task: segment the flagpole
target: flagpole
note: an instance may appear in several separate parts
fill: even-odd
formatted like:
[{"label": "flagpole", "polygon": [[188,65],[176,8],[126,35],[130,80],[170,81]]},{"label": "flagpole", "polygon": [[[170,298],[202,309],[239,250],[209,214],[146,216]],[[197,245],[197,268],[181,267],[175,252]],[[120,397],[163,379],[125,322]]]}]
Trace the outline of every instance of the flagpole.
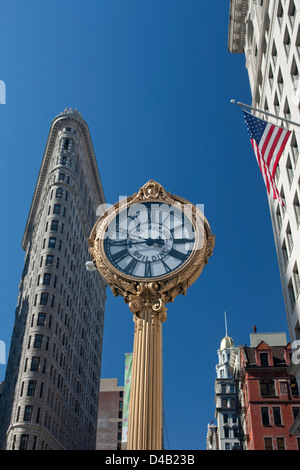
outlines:
[{"label": "flagpole", "polygon": [[248,108],[254,111],[265,114],[266,115],[280,120],[288,123],[289,124],[294,125],[300,127],[300,123],[297,123],[271,113],[253,107],[240,102],[236,102],[236,101],[232,99],[231,102],[232,104],[236,103],[238,106]]}]

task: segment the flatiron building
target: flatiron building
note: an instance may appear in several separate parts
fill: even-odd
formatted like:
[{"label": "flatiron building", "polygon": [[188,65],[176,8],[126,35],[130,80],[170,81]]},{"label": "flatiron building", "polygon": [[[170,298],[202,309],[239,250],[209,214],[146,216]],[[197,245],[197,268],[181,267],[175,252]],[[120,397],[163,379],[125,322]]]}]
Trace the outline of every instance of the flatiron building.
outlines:
[{"label": "flatiron building", "polygon": [[25,252],[25,263],[20,282],[14,326],[0,406],[0,448],[11,450],[73,450],[95,449],[105,300],[105,285],[97,271],[88,272],[84,265],[89,258],[87,239],[96,218],[97,207],[104,203],[104,194],[88,127],[78,110],[69,108],[53,119],[48,138],[21,245]]}]

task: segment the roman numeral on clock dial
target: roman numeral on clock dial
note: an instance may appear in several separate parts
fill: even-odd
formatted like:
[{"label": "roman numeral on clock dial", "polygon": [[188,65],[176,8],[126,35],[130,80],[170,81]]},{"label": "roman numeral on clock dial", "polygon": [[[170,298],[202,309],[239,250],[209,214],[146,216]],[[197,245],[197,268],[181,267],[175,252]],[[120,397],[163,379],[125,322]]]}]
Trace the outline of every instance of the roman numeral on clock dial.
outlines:
[{"label": "roman numeral on clock dial", "polygon": [[145,265],[145,277],[151,277],[152,273],[151,275],[151,264],[148,262],[146,262]]},{"label": "roman numeral on clock dial", "polygon": [[166,274],[167,273],[171,271],[171,269],[163,259],[161,261],[165,269]]},{"label": "roman numeral on clock dial", "polygon": [[181,261],[184,261],[186,257],[186,254],[183,253],[174,249],[173,247],[169,252],[168,255]]},{"label": "roman numeral on clock dial", "polygon": [[116,253],[113,254],[112,257],[114,261],[118,263],[119,262],[128,256],[128,252],[127,249],[123,249],[125,250],[121,250]]},{"label": "roman numeral on clock dial", "polygon": [[132,259],[127,266],[124,271],[128,274],[132,274],[138,262],[136,259]]},{"label": "roman numeral on clock dial", "polygon": [[124,246],[125,248],[127,241],[127,239],[123,239],[125,240],[110,240],[110,246]]}]

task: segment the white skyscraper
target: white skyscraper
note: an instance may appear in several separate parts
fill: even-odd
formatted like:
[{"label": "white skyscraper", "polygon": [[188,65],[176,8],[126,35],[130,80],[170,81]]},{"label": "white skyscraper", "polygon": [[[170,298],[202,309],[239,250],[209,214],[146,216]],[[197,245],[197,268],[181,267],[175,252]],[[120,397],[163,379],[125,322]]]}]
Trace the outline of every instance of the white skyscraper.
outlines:
[{"label": "white skyscraper", "polygon": [[95,449],[105,298],[105,286],[98,273],[86,271],[85,264],[89,257],[87,240],[96,217],[96,208],[104,202],[104,195],[91,140],[87,124],[76,110],[67,109],[52,121],[48,138],[22,242],[25,253],[25,263],[20,283],[14,327],[0,407],[0,448],[11,450],[40,450]]},{"label": "white skyscraper", "polygon": [[231,354],[234,349],[235,352],[235,345],[233,339],[228,336],[226,331],[226,335],[222,340],[219,348],[217,352],[218,356],[218,363],[216,366],[216,372],[217,376],[215,380],[215,416],[217,421],[217,425],[211,424],[208,425],[207,440],[207,450],[228,450],[241,449],[242,445],[242,431],[240,415],[240,406],[234,377],[231,375],[229,367]]},{"label": "white skyscraper", "polygon": [[[276,175],[277,186],[285,206],[281,205],[279,201],[270,201],[269,204],[287,318],[290,340],[295,346],[300,338],[300,279],[299,275],[300,263],[300,164],[299,160],[300,136],[300,126],[286,123],[283,118],[300,124],[300,84],[299,80],[300,62],[300,0],[230,0],[230,11],[228,50],[232,53],[244,53],[246,60],[252,96],[252,106],[279,117],[267,117],[262,113],[255,113],[257,117],[264,118],[273,123],[289,129],[292,133],[280,160]],[[289,373],[294,374],[300,388],[300,366],[295,361]]]},{"label": "white skyscraper", "polygon": [[216,413],[218,433],[218,442],[219,450],[232,450],[235,448],[239,448],[239,433],[240,425],[238,413],[237,391],[233,377],[229,374],[229,365],[231,350],[235,345],[232,338],[227,335],[222,339],[218,353],[218,363],[216,366],[217,377],[215,383],[215,392],[216,396],[215,400],[216,404]]}]

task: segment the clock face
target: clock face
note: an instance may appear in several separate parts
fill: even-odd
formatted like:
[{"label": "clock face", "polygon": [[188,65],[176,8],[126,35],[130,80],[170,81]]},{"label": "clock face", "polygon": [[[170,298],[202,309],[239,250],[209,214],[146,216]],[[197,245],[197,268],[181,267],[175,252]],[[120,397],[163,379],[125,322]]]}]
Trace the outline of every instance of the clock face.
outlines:
[{"label": "clock face", "polygon": [[192,253],[195,245],[195,232],[193,224],[187,215],[176,207],[156,202],[147,202],[142,204],[135,204],[120,212],[109,224],[105,232],[104,249],[107,258],[114,267],[125,275],[140,278],[154,278],[167,275],[178,269],[188,260]]}]

